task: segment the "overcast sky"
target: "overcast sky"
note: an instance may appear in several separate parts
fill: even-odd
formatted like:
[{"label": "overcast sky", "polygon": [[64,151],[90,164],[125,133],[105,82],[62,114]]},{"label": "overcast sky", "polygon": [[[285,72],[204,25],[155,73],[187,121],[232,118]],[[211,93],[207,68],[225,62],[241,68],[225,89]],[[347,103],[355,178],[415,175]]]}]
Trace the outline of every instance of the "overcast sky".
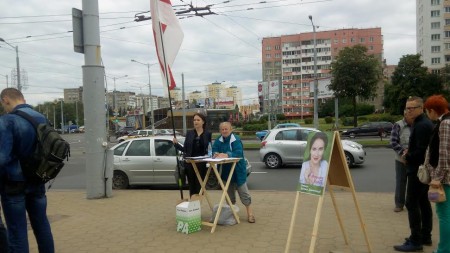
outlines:
[{"label": "overcast sky", "polygon": [[[331,30],[345,28],[366,28],[381,27],[384,38],[384,56],[388,64],[396,64],[404,54],[415,54],[415,1],[407,0],[326,0],[322,1],[294,0],[268,0],[261,4],[259,0],[240,0],[222,1],[200,0],[191,2],[195,6],[201,7],[212,4],[211,10],[219,14],[200,17],[194,17],[179,19],[184,33],[184,40],[178,55],[172,68],[178,87],[181,87],[181,73],[184,73],[186,91],[204,91],[204,85],[217,81],[243,88],[244,104],[252,103],[257,97],[257,81],[261,80],[261,41],[263,37],[277,36],[312,31],[312,27],[308,16],[312,14],[315,25],[319,27],[317,31]],[[75,88],[82,85],[82,76],[81,67],[84,63],[84,55],[73,52],[71,8],[82,9],[82,1],[58,0],[1,0],[0,5],[0,36],[14,46],[19,45],[20,67],[28,73],[27,88],[23,91],[28,103],[34,105],[63,97],[63,88]],[[134,22],[134,14],[149,11],[150,0],[129,0],[125,1],[99,0],[102,57],[106,75],[112,77],[129,76],[116,79],[116,90],[148,94],[148,78],[146,66],[131,62],[131,58],[146,63],[153,63],[157,62],[150,21]],[[16,66],[16,55],[14,49],[0,41],[0,89],[6,88],[6,74],[11,84],[11,70]],[[159,69],[154,65],[151,69],[152,94],[157,95],[164,95]],[[107,89],[111,92],[114,88],[113,78],[107,78]],[[190,2],[186,1],[171,0],[173,5],[181,5]]]}]

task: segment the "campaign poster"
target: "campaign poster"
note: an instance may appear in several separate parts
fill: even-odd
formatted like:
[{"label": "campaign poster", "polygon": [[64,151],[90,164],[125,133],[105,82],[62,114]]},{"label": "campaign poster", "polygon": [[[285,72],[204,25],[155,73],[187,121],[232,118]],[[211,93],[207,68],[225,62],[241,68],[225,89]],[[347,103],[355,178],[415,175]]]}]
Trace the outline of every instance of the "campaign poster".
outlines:
[{"label": "campaign poster", "polygon": [[308,136],[308,140],[304,154],[302,166],[299,179],[299,183],[297,187],[297,191],[304,193],[320,196],[324,194],[328,174],[330,157],[331,157],[331,149],[333,138],[333,132],[311,132]]}]

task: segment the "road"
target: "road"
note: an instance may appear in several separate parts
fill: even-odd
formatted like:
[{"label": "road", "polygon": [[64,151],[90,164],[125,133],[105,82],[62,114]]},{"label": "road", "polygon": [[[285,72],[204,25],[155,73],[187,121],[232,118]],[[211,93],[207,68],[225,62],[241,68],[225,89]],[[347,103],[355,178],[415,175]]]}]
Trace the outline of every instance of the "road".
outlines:
[{"label": "road", "polygon": [[[350,169],[356,191],[363,192],[393,192],[395,184],[394,155],[392,150],[387,148],[365,148],[367,153],[366,160],[364,164]],[[259,150],[245,150],[245,155],[252,165],[253,172],[248,179],[249,188],[253,190],[270,190],[295,191],[300,173],[300,165],[287,167],[279,169],[267,169],[263,163],[259,161]],[[71,143],[71,156],[63,169],[56,179],[52,186],[53,189],[85,189],[86,185],[85,170],[84,139],[84,134],[67,134],[63,136]]]}]

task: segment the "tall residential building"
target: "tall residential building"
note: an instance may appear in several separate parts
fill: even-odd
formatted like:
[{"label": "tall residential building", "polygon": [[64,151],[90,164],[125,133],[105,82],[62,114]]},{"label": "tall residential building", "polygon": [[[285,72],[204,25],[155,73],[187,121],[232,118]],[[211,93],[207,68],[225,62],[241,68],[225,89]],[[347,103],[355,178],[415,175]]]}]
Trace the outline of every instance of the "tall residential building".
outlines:
[{"label": "tall residential building", "polygon": [[[263,82],[278,81],[282,83],[278,97],[275,105],[277,113],[282,113],[289,118],[312,117],[314,109],[313,104],[314,91],[311,84],[314,80],[314,32],[263,38],[262,45],[262,78]],[[317,72],[316,79],[329,79],[331,76],[330,72],[332,60],[336,57],[341,49],[359,44],[366,46],[369,54],[376,55],[382,62],[383,56],[383,38],[381,32],[381,28],[369,28],[365,29],[344,29],[316,32]],[[275,103],[269,103],[268,96],[262,95],[263,90],[259,94],[260,105],[262,112],[268,112],[273,109]]]},{"label": "tall residential building", "polygon": [[64,89],[64,102],[68,103],[72,103],[78,101],[82,101],[83,95],[82,97],[83,91],[83,87],[81,86],[78,88],[76,88]]},{"label": "tall residential building", "polygon": [[417,53],[420,54],[425,66],[429,68],[434,73],[438,73],[444,66],[450,62],[450,1],[444,0],[429,0],[425,1],[421,0],[416,0],[416,40]]}]

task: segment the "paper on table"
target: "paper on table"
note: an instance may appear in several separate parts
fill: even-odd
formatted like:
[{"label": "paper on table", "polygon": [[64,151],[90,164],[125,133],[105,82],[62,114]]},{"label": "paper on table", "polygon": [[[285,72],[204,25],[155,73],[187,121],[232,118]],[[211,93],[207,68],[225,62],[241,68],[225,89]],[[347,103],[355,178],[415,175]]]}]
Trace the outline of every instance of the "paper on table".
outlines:
[{"label": "paper on table", "polygon": [[216,161],[220,161],[233,160],[237,158],[205,158],[207,159],[203,159],[203,161],[211,162],[213,161],[218,162]]},{"label": "paper on table", "polygon": [[202,159],[209,158],[209,156],[205,155],[206,156],[202,156],[190,157],[186,157],[185,159],[197,160]]}]

